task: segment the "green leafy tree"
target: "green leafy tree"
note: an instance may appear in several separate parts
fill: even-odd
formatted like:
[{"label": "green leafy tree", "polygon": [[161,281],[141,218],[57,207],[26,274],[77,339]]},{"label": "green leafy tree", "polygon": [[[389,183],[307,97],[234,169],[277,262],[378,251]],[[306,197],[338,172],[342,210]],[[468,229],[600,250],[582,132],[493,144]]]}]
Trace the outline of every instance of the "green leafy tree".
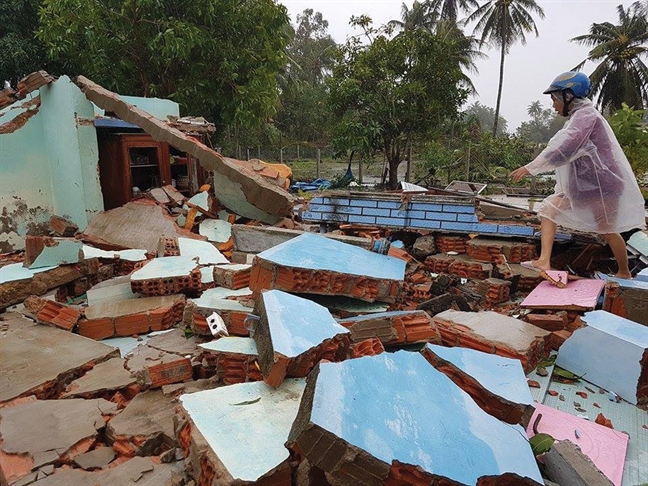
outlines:
[{"label": "green leafy tree", "polygon": [[430,30],[436,22],[437,17],[432,14],[429,9],[428,2],[420,2],[415,0],[412,5],[412,9],[408,8],[407,4],[403,3],[401,7],[401,19],[388,22],[387,27],[396,31],[410,31],[420,29]]},{"label": "green leafy tree", "polygon": [[642,119],[647,113],[643,110],[635,110],[624,103],[621,108],[610,119],[610,124],[615,134],[634,170],[636,174],[640,175],[645,174],[648,170],[648,127],[643,123]]},{"label": "green leafy tree", "polygon": [[427,3],[431,12],[438,18],[442,20],[448,20],[456,22],[458,19],[459,12],[469,13],[479,8],[479,3],[475,0],[429,0]]},{"label": "green leafy tree", "polygon": [[544,10],[533,0],[489,0],[481,6],[467,18],[468,22],[476,21],[475,32],[479,34],[482,44],[487,42],[500,48],[500,66],[498,92],[492,133],[497,134],[497,126],[499,117],[504,76],[504,68],[505,56],[510,50],[511,46],[518,42],[526,45],[526,34],[531,33],[539,34],[532,13],[537,14],[540,18],[544,18]]},{"label": "green leafy tree", "polygon": [[280,98],[280,107],[275,120],[276,125],[289,140],[322,143],[327,138],[331,124],[330,115],[326,102],[328,95],[325,79],[330,75],[338,46],[328,32],[328,23],[319,12],[314,13],[313,9],[307,9],[297,16],[297,25],[294,38],[287,47],[288,62],[279,84],[281,93]]},{"label": "green leafy tree", "polygon": [[38,27],[38,10],[41,0],[0,0],[0,57],[0,83],[7,79],[15,88],[18,80],[30,73],[42,69],[51,72],[55,72],[61,68],[47,58],[46,51],[44,44],[34,37]]},{"label": "green leafy tree", "polygon": [[338,149],[354,150],[364,152],[382,150],[386,156],[389,167],[389,186],[395,189],[398,183],[397,170],[404,157],[406,149],[415,138],[426,133],[447,118],[456,117],[458,108],[466,98],[467,90],[459,86],[462,73],[459,65],[452,61],[453,47],[441,41],[432,33],[423,29],[404,31],[391,39],[371,27],[371,21],[366,17],[352,19],[352,23],[363,28],[371,42],[365,45],[357,38],[351,38],[341,50],[340,56],[329,81],[331,106],[338,120],[335,143]]},{"label": "green leafy tree", "polygon": [[527,112],[530,116],[530,120],[521,123],[516,132],[519,137],[525,140],[539,144],[546,144],[556,132],[560,130],[565,123],[565,119],[549,108],[543,108],[540,101],[535,101],[528,106]]},{"label": "green leafy tree", "polygon": [[[495,110],[491,107],[486,106],[476,101],[464,110],[463,115],[464,120],[468,120],[470,118],[474,118],[478,123],[482,132],[488,130],[494,125],[495,117]],[[507,131],[508,123],[505,118],[500,115],[497,125],[497,135],[499,136],[504,135]]]},{"label": "green leafy tree", "polygon": [[587,58],[573,69],[580,70],[589,61],[598,62],[598,65],[590,77],[592,84],[592,96],[598,95],[597,105],[606,111],[613,112],[621,108],[623,103],[636,108],[648,105],[648,68],[644,60],[648,55],[648,3],[644,5],[636,1],[627,10],[620,4],[617,9],[620,22],[616,25],[610,22],[596,23],[591,26],[588,34],[575,37],[571,41],[591,47]]},{"label": "green leafy tree", "polygon": [[179,102],[185,111],[207,115],[219,125],[229,124],[236,128],[260,126],[273,115],[278,101],[277,74],[286,62],[285,48],[290,38],[291,30],[286,8],[270,0],[250,0],[239,2],[211,0],[196,0],[189,2],[146,0],[44,0],[40,12],[39,39],[44,42],[52,59],[62,61],[72,74],[84,74],[108,88],[119,92],[143,96],[167,97]]}]

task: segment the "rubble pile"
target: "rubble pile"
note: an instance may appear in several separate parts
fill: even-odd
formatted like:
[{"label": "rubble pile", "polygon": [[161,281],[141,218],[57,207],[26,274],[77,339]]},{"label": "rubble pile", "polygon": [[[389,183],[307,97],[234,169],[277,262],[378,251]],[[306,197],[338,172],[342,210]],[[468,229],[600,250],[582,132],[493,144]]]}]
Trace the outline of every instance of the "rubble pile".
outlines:
[{"label": "rubble pile", "polygon": [[[98,214],[82,233],[64,217],[51,218],[51,236],[27,236],[25,253],[3,255],[0,264],[0,482],[1,486],[111,484],[210,485],[541,485],[550,480],[563,484],[629,484],[646,472],[637,459],[648,454],[648,415],[640,408],[648,404],[648,335],[639,309],[647,295],[644,279],[630,282],[575,277],[564,272],[535,272],[519,265],[535,256],[535,228],[528,222],[490,224],[472,202],[442,196],[396,201],[394,194],[331,196],[302,209],[302,221],[291,220],[290,229],[264,225],[233,213],[206,187],[189,199],[169,185],[140,195],[126,205]],[[373,226],[352,225],[318,235],[308,219],[319,220],[321,230],[335,213],[373,218]],[[284,185],[285,174],[256,161],[257,172],[274,181],[271,193]],[[570,391],[578,393],[569,414],[558,408]],[[630,415],[643,422],[643,427],[618,426]],[[554,445],[542,450],[540,438]]]}]

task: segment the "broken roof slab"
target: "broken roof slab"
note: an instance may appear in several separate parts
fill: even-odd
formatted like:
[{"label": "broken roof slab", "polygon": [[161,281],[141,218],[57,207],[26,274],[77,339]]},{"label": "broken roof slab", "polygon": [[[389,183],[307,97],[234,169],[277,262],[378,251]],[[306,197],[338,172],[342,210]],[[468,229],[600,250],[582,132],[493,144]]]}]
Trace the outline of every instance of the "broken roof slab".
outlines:
[{"label": "broken roof slab", "polygon": [[289,439],[312,464],[324,470],[343,484],[351,484],[347,478],[354,478],[354,484],[382,484],[394,462],[410,465],[430,478],[453,481],[459,484],[476,484],[483,476],[515,477],[518,484],[544,484],[535,460],[521,427],[503,423],[480,409],[470,397],[443,374],[432,367],[420,353],[400,351],[336,363],[321,362],[310,376],[300,409]]},{"label": "broken roof slab", "polygon": [[139,126],[157,140],[166,142],[178,149],[198,159],[202,167],[219,175],[214,178],[214,194],[228,208],[243,216],[273,224],[279,220],[281,216],[288,216],[294,199],[288,192],[267,181],[262,177],[226,158],[176,129],[157,119],[150,114],[122,100],[118,95],[103,88],[82,76],[78,76],[76,82],[88,99],[104,110],[115,113],[121,119]]},{"label": "broken roof slab", "polygon": [[[44,398],[48,389],[66,385],[65,380],[71,380],[90,364],[95,364],[120,355],[118,349],[53,327],[33,325],[14,329],[10,327],[0,341],[0,404],[18,397],[33,394]],[[25,319],[18,320],[30,322]]]},{"label": "broken roof slab", "polygon": [[556,440],[568,440],[577,445],[585,455],[589,457],[596,466],[616,486],[622,486],[624,465],[629,439],[627,434],[598,424],[590,420],[572,415],[542,404],[536,404],[536,410],[526,431],[530,438],[534,435],[533,424],[539,415],[541,418],[537,424],[537,432],[551,435]]},{"label": "broken roof slab", "polygon": [[207,241],[203,241],[187,238],[178,238],[178,243],[180,252],[180,256],[198,260],[198,263],[202,265],[217,264],[227,264],[229,262],[213,244]]},{"label": "broken roof slab", "polygon": [[494,416],[508,423],[528,424],[534,409],[534,404],[524,371],[519,360],[507,358],[467,348],[455,347],[450,348],[427,343],[422,353],[435,368],[442,372],[465,391],[471,395],[482,409]]},{"label": "broken roof slab", "polygon": [[579,376],[586,376],[587,380],[603,388],[614,391],[627,401],[634,404],[648,402],[648,329],[643,325],[604,311],[587,312],[582,319],[587,325],[575,331],[560,348],[556,365],[568,370]]},{"label": "broken roof slab", "polygon": [[376,253],[314,234],[305,233],[300,236],[263,252],[256,256],[252,271],[250,288],[256,292],[268,288],[307,293],[334,295],[344,295],[370,301],[378,300],[393,302],[404,278],[406,262],[400,259]]},{"label": "broken roof slab", "polygon": [[184,409],[197,429],[202,434],[232,480],[245,484],[253,482],[272,472],[289,458],[289,453],[284,444],[297,413],[305,385],[305,379],[287,379],[276,389],[261,382],[242,383],[181,396],[180,400]]},{"label": "broken roof slab", "polygon": [[[604,281],[597,279],[580,279],[576,280],[568,281],[566,288],[559,288],[546,281],[540,283],[524,300],[521,304],[522,307],[543,309],[574,310],[592,310],[596,307],[598,300],[605,285]],[[557,275],[558,272],[548,272],[550,276]],[[559,272],[565,274],[567,272]]]}]

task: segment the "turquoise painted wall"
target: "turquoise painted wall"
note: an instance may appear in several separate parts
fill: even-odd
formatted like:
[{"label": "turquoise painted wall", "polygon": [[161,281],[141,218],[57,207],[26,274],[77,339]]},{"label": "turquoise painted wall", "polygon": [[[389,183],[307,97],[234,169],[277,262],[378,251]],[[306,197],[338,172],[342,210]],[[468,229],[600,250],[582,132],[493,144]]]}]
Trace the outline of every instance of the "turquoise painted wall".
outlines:
[{"label": "turquoise painted wall", "polygon": [[[123,101],[147,112],[160,120],[166,121],[168,115],[179,117],[179,104],[167,99],[137,97],[133,96],[118,95],[119,96]],[[105,111],[93,104],[96,115],[103,116],[105,115]]]}]

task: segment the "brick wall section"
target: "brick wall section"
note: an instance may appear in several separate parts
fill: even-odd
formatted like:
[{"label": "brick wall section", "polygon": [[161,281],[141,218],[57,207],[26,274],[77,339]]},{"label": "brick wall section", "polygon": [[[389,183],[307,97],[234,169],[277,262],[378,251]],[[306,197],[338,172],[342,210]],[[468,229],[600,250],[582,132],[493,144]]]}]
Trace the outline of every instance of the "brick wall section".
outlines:
[{"label": "brick wall section", "polygon": [[133,292],[148,296],[160,296],[186,292],[195,293],[199,291],[202,287],[201,278],[201,270],[197,267],[187,275],[178,277],[169,277],[139,280],[131,281],[131,287]]},{"label": "brick wall section", "polygon": [[41,298],[37,296],[30,296],[25,300],[24,305],[27,312],[30,315],[40,324],[53,326],[68,331],[72,331],[74,327],[82,316],[80,311],[72,307],[53,301]]},{"label": "brick wall section", "polygon": [[502,240],[486,239],[477,237],[467,242],[467,252],[469,256],[475,260],[492,263],[518,263],[525,261],[532,260],[535,256],[535,245],[521,242]]},{"label": "brick wall section", "polygon": [[262,380],[262,376],[257,363],[257,356],[230,352],[221,352],[211,351],[206,353],[203,357],[208,367],[214,369],[215,373],[219,380],[226,385]]},{"label": "brick wall section", "polygon": [[439,253],[456,252],[460,254],[464,254],[467,253],[467,243],[469,239],[467,236],[438,235],[437,235],[435,238],[436,247]]},{"label": "brick wall section", "polygon": [[213,272],[214,283],[219,286],[235,290],[248,287],[250,282],[251,266],[244,268],[233,268],[229,266],[224,266],[214,265]]},{"label": "brick wall section", "polygon": [[534,236],[534,228],[528,226],[480,222],[476,210],[474,201],[469,198],[455,198],[443,196],[411,196],[408,201],[402,201],[400,194],[389,194],[371,195],[356,193],[345,193],[338,195],[317,197],[311,200],[306,210],[302,211],[301,217],[304,221],[313,222],[342,223],[359,224],[401,229],[410,228],[425,230],[437,230],[460,233],[497,234],[511,236]]},{"label": "brick wall section", "polygon": [[178,239],[177,237],[161,236],[158,245],[157,256],[160,257],[176,256],[180,256],[180,251]]}]

